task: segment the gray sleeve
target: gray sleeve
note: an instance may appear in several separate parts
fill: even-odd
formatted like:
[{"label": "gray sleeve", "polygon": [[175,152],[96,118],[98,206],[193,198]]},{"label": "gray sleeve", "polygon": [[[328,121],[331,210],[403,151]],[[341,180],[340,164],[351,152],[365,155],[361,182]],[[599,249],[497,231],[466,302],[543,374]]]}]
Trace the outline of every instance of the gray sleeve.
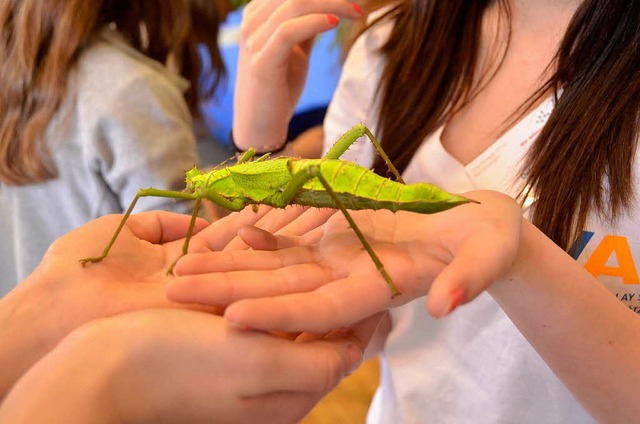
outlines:
[{"label": "gray sleeve", "polygon": [[[112,192],[118,197],[123,210],[127,208],[140,188],[153,187],[161,189],[180,190],[184,189],[184,172],[198,163],[196,143],[190,114],[182,94],[178,88],[168,80],[153,74],[148,74],[132,80],[110,95],[102,105],[103,109],[97,123],[97,136],[94,141],[101,174]],[[165,198],[146,198],[141,200],[135,210],[166,209],[184,211],[188,209],[174,200]]]}]

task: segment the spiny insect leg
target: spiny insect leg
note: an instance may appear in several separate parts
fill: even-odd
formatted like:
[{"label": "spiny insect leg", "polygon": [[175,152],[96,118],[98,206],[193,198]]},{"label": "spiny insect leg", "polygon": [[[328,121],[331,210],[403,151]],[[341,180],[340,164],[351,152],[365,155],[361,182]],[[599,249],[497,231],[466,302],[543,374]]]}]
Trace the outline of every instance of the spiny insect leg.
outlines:
[{"label": "spiny insect leg", "polygon": [[380,273],[386,281],[392,292],[392,298],[400,294],[401,294],[379,258],[370,245],[348,211],[344,204],[336,194],[328,182],[321,173],[319,167],[315,167],[312,171],[314,175],[323,185],[335,204],[341,211],[356,234],[365,249],[373,261]]},{"label": "spiny insect leg", "polygon": [[182,253],[171,265],[167,271],[167,275],[173,275],[173,271],[175,266],[177,262],[180,258],[188,253],[188,248],[191,238],[193,234],[193,231],[202,201],[202,197],[198,197],[195,202],[191,218],[185,239],[182,249]]},{"label": "spiny insect leg", "polygon": [[274,201],[274,206],[279,207],[285,207],[290,204],[295,197],[300,191],[304,184],[315,176],[305,166],[305,169],[302,169],[292,176],[290,181],[284,188],[278,201]]},{"label": "spiny insect leg", "polygon": [[323,157],[327,159],[339,159],[354,142],[359,138],[366,135],[386,164],[389,169],[400,183],[404,184],[405,183],[401,176],[381,146],[377,139],[369,129],[364,124],[359,123],[342,135]]},{"label": "spiny insect leg", "polygon": [[108,254],[132,212],[138,200],[142,197],[163,197],[181,199],[193,200],[196,198],[194,194],[176,191],[154,189],[154,188],[140,189],[123,216],[116,230],[108,243],[103,250],[100,256],[80,259],[79,262],[84,266],[89,262],[99,262],[105,258]]},{"label": "spiny insect leg", "polygon": [[238,160],[237,163],[238,164],[246,163],[247,162],[254,157],[256,153],[255,149],[251,148],[250,148],[242,154]]}]

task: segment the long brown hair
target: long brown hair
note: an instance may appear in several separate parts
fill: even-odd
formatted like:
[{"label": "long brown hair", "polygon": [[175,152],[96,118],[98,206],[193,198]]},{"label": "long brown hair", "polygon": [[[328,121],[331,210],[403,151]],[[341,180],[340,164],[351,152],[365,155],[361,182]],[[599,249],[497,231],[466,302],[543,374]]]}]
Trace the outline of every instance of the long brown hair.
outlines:
[{"label": "long brown hair", "polygon": [[[0,101],[0,181],[12,185],[21,185],[48,180],[55,177],[57,172],[50,158],[49,146],[43,141],[43,135],[49,122],[58,110],[66,94],[68,77],[83,50],[103,26],[111,23],[128,39],[132,46],[149,57],[164,64],[171,58],[178,61],[180,74],[192,82],[185,98],[193,114],[197,114],[198,97],[211,95],[224,73],[224,67],[217,44],[218,26],[223,19],[215,0],[48,0],[3,0],[0,4]],[[207,49],[215,76],[203,85],[199,79],[202,65],[197,48]]]},{"label": "long brown hair", "polygon": [[[531,105],[551,91],[562,88],[562,93],[547,123],[530,152],[522,171],[526,179],[526,187],[537,197],[531,221],[561,246],[567,248],[584,227],[589,214],[594,212],[613,220],[633,202],[633,164],[640,127],[640,1],[614,0],[585,0],[572,18],[552,65],[552,75],[526,103]],[[450,105],[464,105],[474,94],[475,69],[483,15],[492,0],[470,1],[407,0],[397,5],[386,17],[395,20],[396,26],[380,53],[388,60],[379,85],[379,131],[383,148],[399,169],[404,169],[425,138],[445,123],[456,110]],[[506,0],[495,0],[508,19],[509,9]],[[374,170],[382,174],[386,172],[385,164],[377,159]]]}]

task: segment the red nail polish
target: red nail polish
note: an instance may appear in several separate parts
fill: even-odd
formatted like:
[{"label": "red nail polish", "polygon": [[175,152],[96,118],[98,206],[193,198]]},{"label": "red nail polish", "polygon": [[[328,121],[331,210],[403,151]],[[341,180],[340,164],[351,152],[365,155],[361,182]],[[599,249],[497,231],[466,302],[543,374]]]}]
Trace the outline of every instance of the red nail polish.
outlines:
[{"label": "red nail polish", "polygon": [[464,294],[462,289],[458,288],[451,293],[451,303],[450,308],[448,313],[450,313],[454,311],[462,302],[464,298]]},{"label": "red nail polish", "polygon": [[335,25],[336,25],[339,23],[339,19],[336,15],[330,14],[326,16],[330,24]]},{"label": "red nail polish", "polygon": [[360,5],[356,3],[352,3],[352,6],[354,10],[360,14],[362,14],[362,9]]}]

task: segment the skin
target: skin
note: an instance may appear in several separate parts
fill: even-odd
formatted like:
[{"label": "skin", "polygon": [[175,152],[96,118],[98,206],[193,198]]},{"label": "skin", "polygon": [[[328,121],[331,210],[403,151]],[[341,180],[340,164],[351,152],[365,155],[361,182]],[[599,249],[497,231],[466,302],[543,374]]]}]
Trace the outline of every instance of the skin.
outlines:
[{"label": "skin", "polygon": [[[428,293],[427,308],[434,316],[444,317],[460,302],[470,302],[482,289],[490,293],[528,340],[583,406],[600,422],[622,423],[635,421],[640,409],[633,393],[640,371],[636,365],[640,359],[640,319],[576,262],[512,208],[517,205],[495,194],[467,193],[483,203],[479,205],[467,205],[433,216],[379,212],[360,212],[354,215],[403,293],[402,298],[391,299],[376,270],[355,251],[357,244],[337,215],[324,226],[299,237],[270,237],[257,229],[246,230],[257,247],[280,249],[273,252],[228,252],[229,268],[204,269],[201,257],[193,261],[185,257],[179,265],[182,277],[167,288],[171,298],[212,304],[233,302],[241,297],[257,297],[232,303],[224,314],[229,321],[255,328],[320,330],[350,323],[371,313]],[[443,145],[453,157],[465,165],[486,149],[510,126],[505,124],[519,106],[545,78],[545,72],[574,11],[581,2],[570,0],[560,2],[515,0],[510,3],[514,18],[511,42],[501,69],[483,90],[446,124],[442,138]],[[295,0],[279,2],[253,0],[255,11],[267,25],[251,20],[244,28],[244,39],[264,40],[264,29],[276,37],[286,32],[288,41],[274,44],[252,56],[248,49],[241,65],[245,89],[236,99],[236,132],[278,134],[290,119],[288,108],[302,77],[300,73],[289,73],[285,65],[298,56],[296,48],[310,41],[313,30],[296,27],[294,23],[326,13],[314,4],[303,11]],[[490,70],[488,57],[507,44],[491,45],[496,27],[496,16],[491,10],[486,16],[478,76]],[[215,295],[195,282],[213,271],[225,288]],[[289,81],[288,85],[259,86],[263,74],[276,81]],[[268,105],[272,108],[270,115],[254,115],[248,109],[259,111]],[[345,256],[358,261],[358,266],[345,266]],[[368,270],[358,274],[355,269],[369,266]],[[409,249],[416,244],[423,249]]]},{"label": "skin", "polygon": [[[302,416],[347,373],[357,366],[367,343],[379,320],[379,316],[365,321],[350,331],[327,332],[324,337],[283,333],[271,335],[231,326],[218,315],[222,310],[214,307],[174,303],[166,299],[167,268],[180,254],[190,217],[166,212],[151,212],[131,216],[109,257],[100,263],[81,266],[78,260],[89,252],[99,251],[111,236],[121,217],[112,215],[95,220],[62,237],[51,246],[36,271],[0,301],[0,363],[7,364],[0,373],[0,422],[120,422],[124,421],[157,422],[158,417],[174,417],[176,421],[248,422],[268,415],[275,422],[289,422]],[[263,225],[266,229],[301,232],[317,226],[315,222],[302,217],[291,226],[290,221],[304,212],[303,208],[272,212],[267,226],[261,221],[270,209],[262,208],[256,213],[235,214],[207,227],[206,221],[198,220],[191,248],[193,252],[226,249],[245,249],[249,246],[236,236],[238,229],[247,225]],[[273,408],[285,401],[290,408]],[[210,402],[211,398],[226,400],[219,403]]]},{"label": "skin", "polygon": [[232,423],[265,421],[277,423],[295,422],[304,416],[320,398],[360,363],[364,343],[357,336],[366,338],[376,326],[374,320],[357,335],[347,332],[334,332],[320,339],[298,342],[257,332],[244,331],[230,326],[219,316],[195,311],[171,309],[148,309],[94,321],[72,332],[51,352],[30,369],[12,390],[0,407],[0,421],[16,423],[49,422],[86,423],[141,422],[203,422]]},{"label": "skin", "polygon": [[[431,215],[362,211],[353,215],[403,294],[392,299],[388,288],[340,214],[336,214],[323,225],[297,236],[272,236],[257,227],[247,228],[240,233],[256,248],[277,250],[211,252],[185,256],[178,264],[180,275],[167,286],[168,297],[176,301],[195,302],[212,305],[230,305],[225,312],[225,318],[236,325],[268,330],[321,332],[350,324],[370,315],[427,295],[426,306],[431,315],[442,318],[452,313],[458,303],[469,303],[483,290],[488,291],[573,394],[601,422],[633,422],[640,410],[632,390],[640,374],[634,365],[640,358],[640,319],[576,262],[521,216],[518,205],[506,196],[492,192],[473,192],[466,195],[482,202]],[[368,355],[377,353],[387,334],[382,330],[370,343]],[[380,326],[389,329],[388,320]],[[215,280],[215,287],[206,283]]]},{"label": "skin", "polygon": [[[112,215],[101,218],[75,230],[53,243],[35,271],[12,291],[0,300],[0,339],[14,342],[0,344],[0,363],[13,364],[0,374],[0,393],[2,397],[26,370],[52,349],[71,331],[92,320],[139,309],[154,307],[167,307],[172,304],[164,296],[163,288],[167,278],[164,270],[180,252],[179,240],[185,235],[189,220],[188,216],[155,212],[136,216],[128,221],[121,238],[114,247],[116,253],[105,266],[88,266],[84,269],[77,261],[88,252],[99,251],[117,225],[120,216]],[[196,225],[196,231],[201,230],[207,223],[200,219]],[[195,238],[193,248],[205,248]]]},{"label": "skin", "polygon": [[[309,64],[309,58],[314,35],[337,27],[340,18],[357,20],[362,14],[352,3],[344,0],[299,0],[293,1],[267,0],[250,2],[244,9],[239,51],[237,81],[234,93],[234,112],[233,132],[236,145],[244,151],[253,146],[259,151],[278,148],[283,144],[287,134],[287,126],[304,87]],[[241,105],[253,104],[253,100],[257,100],[256,107],[247,108]],[[272,99],[269,103],[261,100]],[[284,19],[287,25],[281,25]],[[261,134],[258,139],[254,134]]]},{"label": "skin", "polygon": [[[446,316],[461,300],[470,301],[496,279],[505,275],[517,254],[517,240],[522,222],[520,207],[507,196],[491,192],[475,192],[468,195],[483,204],[462,205],[444,213],[425,215],[402,212],[376,211],[357,211],[352,214],[393,278],[403,282],[397,284],[402,294],[393,298],[388,286],[365,251],[353,241],[358,239],[340,213],[333,215],[324,225],[321,219],[316,221],[317,226],[300,235],[272,235],[255,226],[242,229],[241,236],[247,243],[260,251],[238,250],[190,254],[179,261],[175,271],[180,275],[167,285],[168,298],[180,302],[200,302],[208,305],[227,306],[225,317],[234,323],[260,329],[322,332],[352,323],[372,314],[428,294],[427,307],[431,314],[438,317]],[[264,298],[281,294],[276,300]],[[315,215],[314,209],[304,214]],[[501,255],[496,255],[494,249],[501,251]],[[459,299],[460,289],[465,295]]]}]

